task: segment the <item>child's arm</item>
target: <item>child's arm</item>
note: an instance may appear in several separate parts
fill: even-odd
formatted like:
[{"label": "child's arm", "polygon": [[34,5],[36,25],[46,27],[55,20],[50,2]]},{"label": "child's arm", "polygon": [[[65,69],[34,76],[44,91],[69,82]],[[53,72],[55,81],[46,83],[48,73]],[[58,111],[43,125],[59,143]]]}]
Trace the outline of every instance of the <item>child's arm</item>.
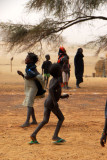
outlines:
[{"label": "child's arm", "polygon": [[24,74],[20,71],[19,70],[16,72],[24,78]]},{"label": "child's arm", "polygon": [[60,98],[64,99],[65,98],[69,98],[69,94],[62,94]]},{"label": "child's arm", "polygon": [[22,72],[18,70],[17,73],[23,77],[23,78],[28,79],[33,79],[31,77],[27,75],[25,77],[24,74]]}]

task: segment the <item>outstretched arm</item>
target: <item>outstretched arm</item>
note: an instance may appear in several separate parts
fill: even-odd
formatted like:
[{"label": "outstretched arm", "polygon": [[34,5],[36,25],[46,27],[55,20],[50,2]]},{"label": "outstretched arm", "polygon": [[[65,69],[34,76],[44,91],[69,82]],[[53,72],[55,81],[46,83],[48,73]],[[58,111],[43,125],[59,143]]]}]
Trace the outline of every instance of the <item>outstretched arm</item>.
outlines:
[{"label": "outstretched arm", "polygon": [[33,79],[31,77],[26,75],[25,77],[24,74],[20,71],[19,70],[16,72],[24,78],[27,79]]},{"label": "outstretched arm", "polygon": [[19,70],[16,72],[24,78],[24,74],[20,71]]},{"label": "outstretched arm", "polygon": [[69,94],[62,94],[60,98],[63,99],[65,98],[69,98]]}]

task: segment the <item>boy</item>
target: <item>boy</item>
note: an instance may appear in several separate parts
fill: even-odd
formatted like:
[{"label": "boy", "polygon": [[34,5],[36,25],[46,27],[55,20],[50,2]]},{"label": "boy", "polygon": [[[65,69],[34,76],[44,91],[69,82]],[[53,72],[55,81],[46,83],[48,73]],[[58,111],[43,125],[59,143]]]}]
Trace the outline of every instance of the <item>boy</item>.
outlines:
[{"label": "boy", "polygon": [[[35,99],[37,95],[41,95],[45,93],[45,90],[42,88],[43,86],[37,78],[38,77],[40,77],[40,75],[36,68],[35,62],[36,64],[38,60],[38,56],[36,54],[32,53],[28,53],[28,54],[25,60],[25,64],[27,64],[26,67],[25,72],[25,76],[21,71],[17,71],[17,73],[23,77],[25,81],[25,95],[26,95],[25,99],[23,103],[24,106],[27,106],[28,109],[27,114],[27,118],[25,122],[21,127],[27,127],[31,124],[37,124],[36,118],[35,117],[33,105],[34,103],[34,99]],[[30,123],[29,124],[30,118],[32,115],[32,122]],[[36,76],[36,80],[35,78]]]},{"label": "boy", "polygon": [[42,67],[42,75],[44,72],[44,76],[45,86],[47,89],[48,81],[50,76],[49,71],[49,69],[52,63],[53,62],[49,61],[50,59],[50,55],[47,54],[45,57],[46,59],[47,60],[43,62]]},{"label": "boy", "polygon": [[62,142],[66,141],[65,140],[59,137],[58,138],[58,134],[64,120],[64,117],[60,109],[59,108],[58,102],[60,98],[68,98],[69,96],[68,94],[64,96],[63,94],[61,97],[61,87],[60,83],[59,78],[61,75],[61,68],[59,64],[55,63],[51,65],[50,69],[50,73],[53,77],[50,82],[49,87],[49,94],[46,100],[45,99],[44,108],[44,116],[43,120],[38,126],[34,132],[32,133],[30,137],[31,137],[32,141],[31,140],[30,144],[34,144],[37,143],[38,145],[38,142],[36,138],[36,136],[40,129],[47,123],[48,123],[50,116],[51,111],[56,115],[58,119],[59,119],[57,124],[56,129],[52,138],[52,140],[53,140],[57,143]]}]

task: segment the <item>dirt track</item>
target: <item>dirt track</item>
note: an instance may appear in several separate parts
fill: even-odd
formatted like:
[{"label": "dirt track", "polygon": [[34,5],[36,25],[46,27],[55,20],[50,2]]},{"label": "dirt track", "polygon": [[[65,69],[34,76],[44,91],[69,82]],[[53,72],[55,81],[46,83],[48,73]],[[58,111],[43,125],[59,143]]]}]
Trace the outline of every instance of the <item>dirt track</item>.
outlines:
[{"label": "dirt track", "polygon": [[[51,138],[53,134],[57,122],[57,118],[52,114],[49,122],[38,134],[37,138],[40,143],[39,145],[34,145],[30,146],[28,143],[30,140],[29,136],[34,130],[36,126],[31,126],[24,129],[20,128],[20,125],[25,121],[26,115],[26,108],[20,105],[24,98],[23,86],[23,82],[17,82],[13,83],[9,81],[8,83],[1,83],[0,86],[0,160],[43,160],[41,159],[48,160],[107,160],[107,144],[105,148],[101,147],[99,142],[103,128],[104,120],[104,113],[105,103],[107,96],[107,82],[106,78],[85,78],[81,89],[75,89],[75,80],[72,80],[70,84],[73,87],[69,90],[64,90],[62,91],[70,94],[69,99],[65,100],[60,100],[59,103],[61,109],[65,117],[65,120],[59,134],[62,138],[66,139],[66,143],[62,145],[56,145],[52,144]],[[34,105],[35,109],[35,113],[37,118],[38,124],[42,120],[43,116],[43,104],[46,97],[45,98],[36,100]]]}]

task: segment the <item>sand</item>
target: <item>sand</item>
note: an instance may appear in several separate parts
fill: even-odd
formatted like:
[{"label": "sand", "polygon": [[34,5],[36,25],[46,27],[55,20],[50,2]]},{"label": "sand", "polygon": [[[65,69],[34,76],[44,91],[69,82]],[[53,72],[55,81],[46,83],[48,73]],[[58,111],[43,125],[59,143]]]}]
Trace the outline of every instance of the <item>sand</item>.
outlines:
[{"label": "sand", "polygon": [[[59,101],[59,105],[65,117],[63,125],[60,131],[59,136],[65,139],[67,141],[61,145],[54,145],[51,138],[52,138],[57,122],[57,118],[52,114],[51,115],[49,123],[38,133],[37,138],[40,144],[34,145],[29,145],[31,133],[34,131],[37,125],[33,125],[27,128],[21,128],[20,125],[25,121],[26,117],[26,108],[21,105],[23,101],[24,97],[24,83],[22,78],[16,74],[17,69],[24,71],[25,66],[23,62],[23,58],[14,57],[12,71],[10,65],[10,57],[6,56],[6,57],[1,56],[0,59],[0,160],[56,160],[107,160],[107,144],[104,149],[100,145],[100,138],[103,130],[104,122],[104,113],[105,103],[107,96],[107,79],[102,77],[92,77],[92,73],[96,72],[94,69],[96,61],[100,58],[92,57],[84,57],[85,65],[84,81],[81,85],[81,89],[76,89],[75,84],[74,70],[73,61],[73,56],[70,57],[71,69],[71,75],[69,83],[71,89],[67,90],[62,90],[63,93],[67,93],[70,95],[69,99],[64,99]],[[45,98],[36,100],[34,105],[36,117],[39,125],[43,118],[43,105],[46,98],[48,94],[48,89]],[[41,73],[41,61],[38,68]],[[55,61],[55,56],[51,61]]]}]

